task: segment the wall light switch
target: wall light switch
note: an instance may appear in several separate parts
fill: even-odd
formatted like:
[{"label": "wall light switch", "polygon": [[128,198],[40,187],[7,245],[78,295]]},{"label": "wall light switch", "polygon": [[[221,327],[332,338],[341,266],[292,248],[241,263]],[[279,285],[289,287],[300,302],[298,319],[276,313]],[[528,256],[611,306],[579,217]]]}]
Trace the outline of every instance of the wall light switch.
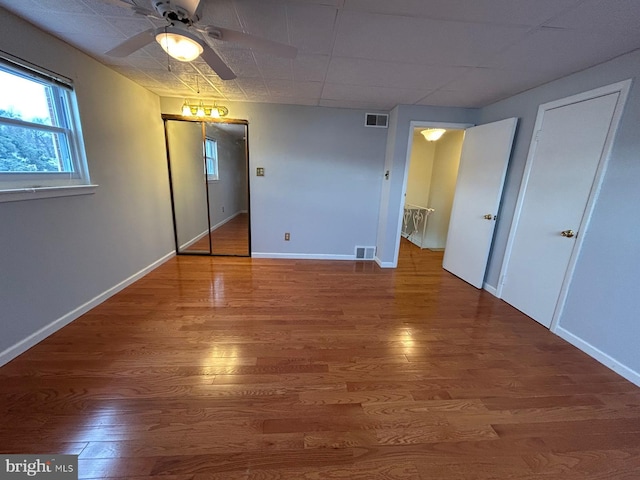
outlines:
[{"label": "wall light switch", "polygon": [[256,174],[258,176],[263,176],[265,175],[265,171],[264,167],[257,167]]}]

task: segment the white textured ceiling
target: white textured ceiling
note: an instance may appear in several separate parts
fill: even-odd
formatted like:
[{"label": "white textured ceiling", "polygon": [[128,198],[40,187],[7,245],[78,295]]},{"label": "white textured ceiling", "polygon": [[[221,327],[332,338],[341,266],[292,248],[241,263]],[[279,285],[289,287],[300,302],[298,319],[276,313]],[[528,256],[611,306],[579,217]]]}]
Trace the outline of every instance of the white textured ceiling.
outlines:
[{"label": "white textured ceiling", "polygon": [[[399,104],[479,107],[607,60],[640,47],[640,0],[205,0],[201,25],[211,23],[298,46],[299,56],[293,60],[283,59],[209,39],[210,44],[238,75],[236,80],[222,81],[201,60],[185,64],[173,61],[168,72],[166,55],[155,42],[125,59],[107,58],[104,53],[139,31],[164,24],[100,0],[0,0],[0,5],[93,56],[129,78],[161,96],[195,98],[197,86],[204,97],[225,100],[364,108],[388,110]],[[150,8],[149,0],[134,0],[138,5]]]}]

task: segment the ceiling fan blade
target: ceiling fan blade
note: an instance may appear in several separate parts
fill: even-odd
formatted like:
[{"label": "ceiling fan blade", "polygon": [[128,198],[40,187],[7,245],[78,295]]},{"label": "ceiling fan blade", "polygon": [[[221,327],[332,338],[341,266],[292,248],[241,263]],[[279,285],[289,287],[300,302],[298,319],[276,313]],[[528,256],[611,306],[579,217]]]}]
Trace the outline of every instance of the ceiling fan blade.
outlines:
[{"label": "ceiling fan blade", "polygon": [[280,57],[294,59],[297,55],[298,50],[296,47],[238,31],[216,26],[207,26],[206,31],[212,38],[224,41],[229,41],[258,51],[275,55]]},{"label": "ceiling fan blade", "polygon": [[109,51],[104,54],[113,57],[125,57],[153,42],[156,29],[152,28],[135,35]]},{"label": "ceiling fan blade", "polygon": [[217,53],[207,45],[203,45],[204,50],[201,56],[211,69],[215,71],[218,76],[223,80],[231,80],[236,78],[235,73],[231,70]]},{"label": "ceiling fan blade", "polygon": [[195,22],[199,21],[202,17],[203,10],[204,8],[204,1],[200,0],[193,14],[193,18],[194,22]]}]

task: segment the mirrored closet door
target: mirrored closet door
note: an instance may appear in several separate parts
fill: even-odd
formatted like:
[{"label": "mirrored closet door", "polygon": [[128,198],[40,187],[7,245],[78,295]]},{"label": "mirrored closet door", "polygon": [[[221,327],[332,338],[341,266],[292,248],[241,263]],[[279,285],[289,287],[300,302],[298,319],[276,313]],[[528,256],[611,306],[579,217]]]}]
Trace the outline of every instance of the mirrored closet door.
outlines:
[{"label": "mirrored closet door", "polygon": [[176,248],[177,254],[207,255],[250,256],[249,194],[248,179],[248,125],[246,121],[228,120],[191,119],[178,116],[163,115],[165,130]]}]

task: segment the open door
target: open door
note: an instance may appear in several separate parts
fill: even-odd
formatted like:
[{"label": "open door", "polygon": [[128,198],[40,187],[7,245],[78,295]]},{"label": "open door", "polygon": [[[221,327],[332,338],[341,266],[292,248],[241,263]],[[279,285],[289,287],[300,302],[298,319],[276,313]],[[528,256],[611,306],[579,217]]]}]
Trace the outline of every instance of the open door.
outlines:
[{"label": "open door", "polygon": [[482,287],[493,236],[497,214],[517,123],[517,117],[504,120],[467,129],[465,135],[443,262],[443,268],[478,288]]}]

